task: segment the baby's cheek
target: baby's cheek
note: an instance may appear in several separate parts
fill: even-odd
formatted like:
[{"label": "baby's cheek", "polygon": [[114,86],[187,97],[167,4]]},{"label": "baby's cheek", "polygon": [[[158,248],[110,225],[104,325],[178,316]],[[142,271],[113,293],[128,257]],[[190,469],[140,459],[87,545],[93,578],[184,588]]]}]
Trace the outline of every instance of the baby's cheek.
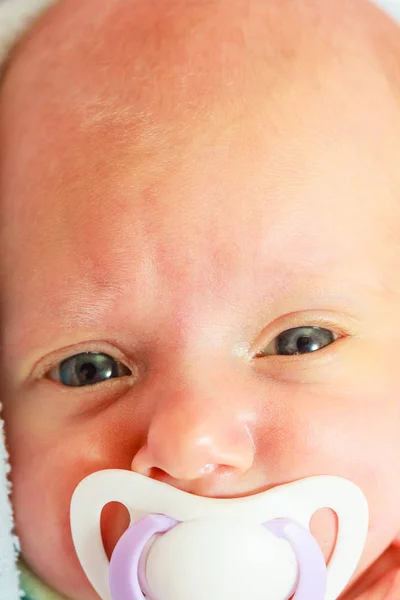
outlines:
[{"label": "baby's cheek", "polygon": [[69,525],[69,503],[75,485],[86,475],[87,465],[82,460],[74,461],[74,451],[71,447],[68,459],[58,463],[49,448],[45,454],[20,455],[14,462],[13,471],[15,516],[17,525],[17,532],[21,542],[22,555],[31,568],[45,581],[57,590],[62,591],[73,598],[80,598],[86,586],[72,543]]},{"label": "baby's cheek", "polygon": [[[277,482],[285,476],[285,482],[313,475],[337,475],[351,480],[362,489],[368,500],[370,511],[370,525],[368,539],[360,570],[366,569],[385,550],[400,529],[400,512],[398,501],[400,494],[400,471],[393,466],[400,464],[400,414],[399,391],[397,381],[390,383],[390,377],[378,378],[376,369],[370,381],[345,386],[331,386],[328,392],[325,386],[308,386],[306,395],[301,388],[296,396],[292,395],[291,410],[283,414],[281,409],[282,427],[272,429],[266,420],[260,427],[258,443],[259,456],[262,462],[263,471]],[[331,512],[320,510],[312,521],[312,531],[323,549],[326,559],[330,556],[334,545],[337,529],[336,520]]]},{"label": "baby's cheek", "polygon": [[[52,587],[75,600],[89,600],[97,598],[82,571],[75,553],[70,532],[69,511],[71,497],[78,483],[90,473],[107,468],[129,468],[132,457],[127,449],[119,431],[119,443],[115,444],[115,438],[110,431],[110,423],[107,428],[96,422],[64,429],[44,440],[35,435],[34,429],[16,428],[9,433],[11,454],[13,458],[14,501],[17,530],[21,543],[23,557],[33,570]],[[112,509],[105,513],[106,549],[112,549],[124,527],[123,514]],[[16,442],[24,438],[23,446]]]}]

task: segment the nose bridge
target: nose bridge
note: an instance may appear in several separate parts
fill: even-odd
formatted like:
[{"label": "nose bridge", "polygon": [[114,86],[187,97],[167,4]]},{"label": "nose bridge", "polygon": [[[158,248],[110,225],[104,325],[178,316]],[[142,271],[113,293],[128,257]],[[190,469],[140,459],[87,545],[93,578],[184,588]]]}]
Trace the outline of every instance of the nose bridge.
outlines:
[{"label": "nose bridge", "polygon": [[214,381],[198,382],[172,383],[157,392],[160,396],[149,424],[146,441],[134,458],[131,468],[148,476],[154,469],[161,470],[173,478],[181,480],[193,480],[222,467],[242,474],[251,468],[254,458],[254,446],[249,426],[252,416],[253,408],[249,403],[247,394],[241,394],[234,382]]}]

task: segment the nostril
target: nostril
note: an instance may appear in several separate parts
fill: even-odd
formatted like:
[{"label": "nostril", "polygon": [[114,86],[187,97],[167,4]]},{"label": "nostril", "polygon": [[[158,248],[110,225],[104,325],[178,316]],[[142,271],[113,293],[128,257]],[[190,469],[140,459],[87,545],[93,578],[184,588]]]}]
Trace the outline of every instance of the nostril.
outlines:
[{"label": "nostril", "polygon": [[118,502],[110,502],[104,506],[101,515],[100,523],[103,546],[109,561],[117,543],[130,524],[130,517],[129,512],[125,506]]},{"label": "nostril", "polygon": [[159,481],[166,483],[171,479],[171,477],[167,472],[160,468],[156,467],[151,467],[146,474],[146,476],[154,480]]}]

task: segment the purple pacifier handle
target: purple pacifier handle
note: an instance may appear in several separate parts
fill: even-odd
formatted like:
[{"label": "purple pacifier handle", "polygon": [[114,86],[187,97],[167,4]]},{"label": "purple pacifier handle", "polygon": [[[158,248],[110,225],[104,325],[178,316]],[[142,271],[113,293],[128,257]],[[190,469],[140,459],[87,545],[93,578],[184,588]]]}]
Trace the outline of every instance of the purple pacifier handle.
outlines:
[{"label": "purple pacifier handle", "polygon": [[324,557],[318,544],[307,528],[304,527],[297,522],[289,519],[276,519],[265,523],[264,526],[278,537],[285,539],[289,542],[297,557],[299,568],[299,578],[293,600],[323,600],[325,596],[327,580],[327,571]]},{"label": "purple pacifier handle", "polygon": [[[146,545],[153,535],[167,532],[180,522],[164,515],[152,514],[141,519],[129,527],[119,540],[111,557],[109,575],[109,583],[112,600],[146,600],[142,590],[148,593],[146,577],[140,564],[141,555]],[[308,530],[295,521],[288,519],[275,519],[262,524],[275,535],[288,541],[296,555],[299,567],[299,578],[293,600],[323,600],[325,595],[327,577],[325,561],[321,551],[316,541]]]},{"label": "purple pacifier handle", "polygon": [[121,537],[115,548],[110,561],[109,578],[109,584],[112,600],[145,600],[139,580],[139,575],[140,569],[139,562],[143,551],[147,543],[154,534],[161,533],[165,533],[174,527],[178,522],[171,518],[164,515],[152,514],[141,519],[129,527]]}]

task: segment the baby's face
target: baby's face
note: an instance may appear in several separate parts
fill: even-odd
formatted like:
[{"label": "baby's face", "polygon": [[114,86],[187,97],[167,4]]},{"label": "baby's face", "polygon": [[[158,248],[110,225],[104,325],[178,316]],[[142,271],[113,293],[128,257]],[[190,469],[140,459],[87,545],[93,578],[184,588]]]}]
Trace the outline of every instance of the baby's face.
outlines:
[{"label": "baby's face", "polygon": [[[59,5],[21,47],[5,79],[1,94],[2,267],[4,400],[13,468],[15,511],[24,557],[33,569],[52,586],[74,600],[95,599],[75,557],[69,529],[69,502],[76,485],[89,473],[106,468],[130,469],[202,496],[225,497],[247,495],[310,475],[331,474],[347,477],[362,488],[370,504],[371,526],[360,572],[375,560],[400,532],[400,419],[398,350],[400,331],[400,264],[396,169],[400,124],[396,105],[380,72],[353,57],[324,59],[322,42],[314,38],[305,57],[284,59],[272,48],[267,69],[260,15],[248,23],[249,58],[243,50],[238,24],[243,17],[230,9],[230,21],[205,13],[198,23],[194,11],[169,17],[111,0],[93,21],[96,1],[72,1]],[[328,557],[334,542],[336,523],[330,513],[322,512],[312,528]],[[105,515],[103,527],[106,549],[110,551],[125,525],[124,514],[111,508]],[[231,40],[227,59],[223,39]]]}]

